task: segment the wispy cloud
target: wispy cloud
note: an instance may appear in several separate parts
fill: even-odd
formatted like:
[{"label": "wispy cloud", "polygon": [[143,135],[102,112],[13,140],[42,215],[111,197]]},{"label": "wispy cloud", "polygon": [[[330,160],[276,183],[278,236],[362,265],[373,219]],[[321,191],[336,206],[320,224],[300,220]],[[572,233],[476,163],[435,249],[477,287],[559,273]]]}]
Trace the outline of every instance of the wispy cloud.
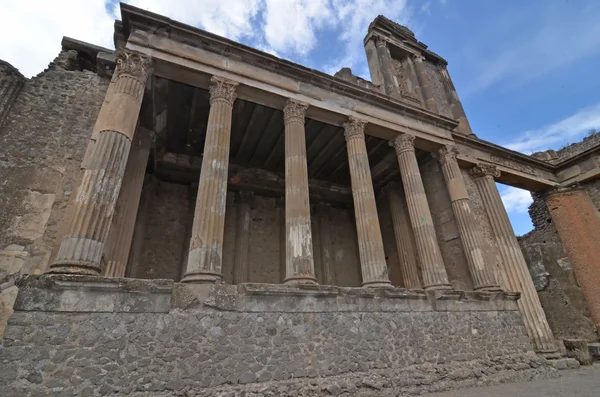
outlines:
[{"label": "wispy cloud", "polygon": [[582,60],[600,53],[600,25],[597,20],[600,13],[600,3],[592,2],[579,7],[570,6],[566,3],[562,6],[555,4],[543,10],[531,9],[536,12],[535,21],[523,21],[524,16],[514,10],[513,20],[514,28],[511,24],[511,17],[498,18],[504,26],[493,25],[493,29],[501,29],[502,35],[494,38],[503,45],[495,53],[489,54],[489,37],[482,35],[481,40],[475,36],[474,43],[468,52],[470,59],[468,63],[473,69],[474,78],[464,91],[464,95],[471,95],[502,83],[504,89],[518,87],[528,82],[545,76],[552,72],[566,67]]},{"label": "wispy cloud", "polygon": [[503,203],[508,213],[517,214],[528,214],[528,209],[533,200],[529,191],[509,186],[502,185],[498,185]]},{"label": "wispy cloud", "polygon": [[511,149],[523,152],[528,153],[550,149],[558,149],[558,146],[573,142],[574,140],[578,140],[592,129],[600,129],[600,102],[596,104],[582,109],[568,117],[538,129],[526,131],[520,134],[518,138],[504,145]]}]

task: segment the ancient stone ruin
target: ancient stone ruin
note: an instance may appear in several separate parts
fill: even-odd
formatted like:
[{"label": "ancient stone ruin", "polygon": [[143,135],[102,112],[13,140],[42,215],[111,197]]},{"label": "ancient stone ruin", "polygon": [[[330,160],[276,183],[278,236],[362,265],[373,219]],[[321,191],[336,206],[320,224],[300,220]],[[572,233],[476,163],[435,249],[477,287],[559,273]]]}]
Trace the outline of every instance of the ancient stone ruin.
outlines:
[{"label": "ancient stone ruin", "polygon": [[[443,59],[418,40],[410,30],[379,15],[363,39],[372,81],[357,77],[346,67],[333,77],[123,3],[114,31],[116,52],[64,37],[61,52],[43,73],[28,80],[9,64],[0,62],[0,330],[0,383],[3,396],[75,395],[90,396],[111,394],[139,396],[213,395],[399,395],[553,375],[554,367],[577,366],[579,361],[559,358],[566,355],[583,358],[586,342],[596,342],[600,316],[600,245],[598,241],[600,196],[594,181],[600,170],[600,145],[527,156],[479,139],[471,129]],[[532,211],[537,230],[517,241],[495,182],[531,190],[536,198]],[[570,308],[558,307],[550,291],[569,297]]]}]

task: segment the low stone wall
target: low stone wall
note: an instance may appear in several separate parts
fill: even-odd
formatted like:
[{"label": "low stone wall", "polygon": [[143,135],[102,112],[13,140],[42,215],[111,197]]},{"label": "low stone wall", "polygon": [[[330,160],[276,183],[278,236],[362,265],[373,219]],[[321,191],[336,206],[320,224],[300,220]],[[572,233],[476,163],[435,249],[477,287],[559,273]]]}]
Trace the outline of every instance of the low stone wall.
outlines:
[{"label": "low stone wall", "polygon": [[184,395],[211,396],[257,395],[336,395],[344,392],[363,395],[397,395],[398,391],[419,392],[545,376],[551,372],[545,361],[533,353],[516,305],[518,294],[449,291],[432,293],[404,289],[373,290],[319,286],[289,287],[262,284],[226,285],[184,285],[165,280],[111,279],[78,276],[42,276],[25,276],[18,280],[19,293],[0,348],[0,384],[4,384],[2,396],[79,395],[103,395],[107,394],[151,396]]}]

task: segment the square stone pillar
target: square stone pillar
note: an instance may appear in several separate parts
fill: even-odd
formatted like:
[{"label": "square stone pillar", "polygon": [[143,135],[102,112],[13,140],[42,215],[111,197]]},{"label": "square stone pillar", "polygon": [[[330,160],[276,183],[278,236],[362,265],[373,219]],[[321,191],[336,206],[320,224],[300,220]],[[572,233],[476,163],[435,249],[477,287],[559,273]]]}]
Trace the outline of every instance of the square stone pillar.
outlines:
[{"label": "square stone pillar", "polygon": [[285,204],[286,226],[286,276],[285,283],[295,284],[300,283],[307,283],[316,284],[314,265],[308,180],[305,134],[305,112],[308,107],[305,103],[299,102],[289,99],[284,108],[285,138]]},{"label": "square stone pillar", "polygon": [[485,262],[483,233],[472,209],[468,192],[456,158],[459,150],[454,146],[443,146],[435,155],[440,162],[458,229],[467,262],[475,290],[499,291],[500,287],[495,277],[492,264]]},{"label": "square stone pillar", "polygon": [[432,89],[430,81],[423,64],[424,58],[421,54],[415,54],[413,60],[414,58],[414,64],[417,77],[425,105],[427,109],[433,112],[438,113],[438,108],[434,98]]},{"label": "square stone pillar", "polygon": [[107,116],[97,118],[95,130],[100,131],[74,200],[68,210],[71,221],[68,230],[63,239],[54,263],[50,267],[51,273],[65,273],[99,275],[102,271],[101,260],[122,182],[132,142],[135,132],[147,79],[150,73],[150,58],[127,51],[120,51],[117,55],[116,79],[114,85],[114,89],[109,92],[111,98],[104,102],[100,114]]},{"label": "square stone pillar", "polygon": [[386,40],[376,36],[375,41],[377,57],[379,61],[380,68],[384,83],[385,93],[390,96],[399,96],[400,92],[390,52]]},{"label": "square stone pillar", "polygon": [[418,255],[421,266],[423,282],[423,286],[426,290],[441,289],[451,289],[447,274],[440,250],[433,222],[423,184],[415,153],[414,142],[415,137],[408,134],[401,134],[390,143],[396,150],[411,223],[413,230]]},{"label": "square stone pillar", "polygon": [[316,216],[317,218],[320,242],[320,255],[322,275],[322,283],[325,285],[335,285],[335,274],[331,235],[332,231],[330,221],[331,204],[321,202],[316,205]]},{"label": "square stone pillar", "polygon": [[365,140],[364,129],[366,122],[352,118],[344,125],[351,178],[351,183],[357,231],[359,253],[363,280],[362,285],[366,287],[390,287],[391,283],[389,279],[382,238],[380,225],[378,217]]},{"label": "square stone pillar", "polygon": [[508,291],[521,292],[521,297],[517,302],[529,336],[537,352],[552,356],[557,354],[557,350],[554,344],[554,338],[548,323],[526,263],[496,185],[494,178],[500,177],[500,173],[495,166],[482,164],[472,168],[470,172],[480,193],[495,238],[498,251],[501,257],[500,265],[504,289]]},{"label": "square stone pillar", "polygon": [[222,259],[227,187],[232,113],[233,104],[236,98],[235,92],[238,83],[213,75],[210,86],[210,108],[206,134],[206,138],[199,182],[186,272],[181,282],[210,283],[222,279]]}]

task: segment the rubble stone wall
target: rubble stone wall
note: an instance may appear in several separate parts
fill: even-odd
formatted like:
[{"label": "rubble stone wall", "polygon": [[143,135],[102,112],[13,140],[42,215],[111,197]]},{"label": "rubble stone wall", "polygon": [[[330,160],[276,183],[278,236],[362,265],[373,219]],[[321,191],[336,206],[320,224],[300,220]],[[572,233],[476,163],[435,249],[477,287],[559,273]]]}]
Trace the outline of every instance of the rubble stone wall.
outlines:
[{"label": "rubble stone wall", "polygon": [[12,281],[18,273],[38,273],[44,271],[50,259],[53,247],[58,243],[66,206],[78,183],[81,162],[109,81],[93,72],[78,69],[78,57],[76,51],[64,51],[38,76],[20,82],[21,86],[16,97],[15,77],[7,80],[4,72],[0,72],[2,97],[0,113],[8,109],[7,104],[11,102],[10,110],[2,116],[4,120],[0,124],[0,334],[1,335],[17,291]]},{"label": "rubble stone wall", "polygon": [[285,288],[263,284],[240,286],[190,286],[159,280],[88,279],[86,288],[71,276],[57,277],[40,276],[22,279],[20,294],[0,349],[0,375],[5,396],[37,396],[50,390],[65,395],[103,395],[107,394],[157,396],[193,394],[197,396],[232,395],[248,392],[263,396],[290,395],[319,396],[343,393],[378,396],[397,395],[398,391],[416,393],[546,376],[551,372],[544,360],[533,353],[514,299],[500,293],[487,300],[476,293],[442,296],[402,290],[370,291],[359,288],[333,288],[319,287]]}]

